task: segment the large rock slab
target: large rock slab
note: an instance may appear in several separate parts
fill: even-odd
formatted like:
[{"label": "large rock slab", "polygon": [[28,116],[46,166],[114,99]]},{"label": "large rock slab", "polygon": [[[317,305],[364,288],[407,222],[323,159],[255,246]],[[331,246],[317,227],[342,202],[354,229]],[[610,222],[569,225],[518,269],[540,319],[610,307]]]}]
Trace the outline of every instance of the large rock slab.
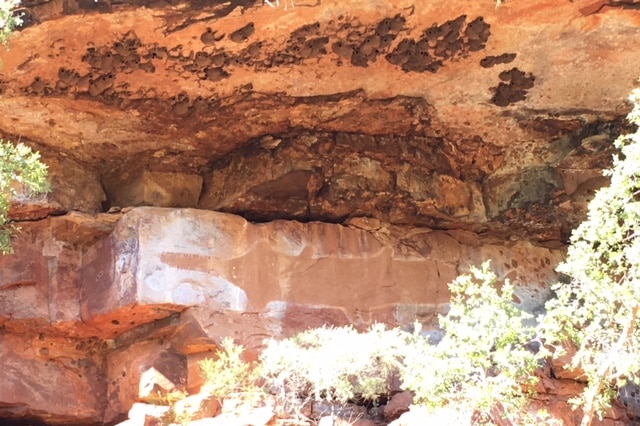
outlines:
[{"label": "large rock slab", "polygon": [[520,242],[482,243],[465,232],[417,231],[400,239],[391,231],[379,230],[377,235],[363,229],[332,224],[279,221],[255,225],[235,215],[190,209],[168,209],[141,207],[125,214],[109,237],[91,247],[83,257],[81,304],[82,320],[99,329],[111,329],[114,322],[127,323],[136,313],[138,322],[145,315],[153,316],[190,307],[192,319],[213,336],[233,335],[244,342],[254,336],[279,336],[326,324],[366,326],[376,321],[409,327],[416,319],[433,328],[438,313],[446,311],[449,295],[447,284],[471,265],[479,265],[484,259],[495,259],[495,269],[501,278],[509,278],[516,284],[521,307],[535,312],[548,296],[548,284],[556,279],[553,269],[562,256],[562,251]]},{"label": "large rock slab", "polygon": [[[0,400],[7,408],[0,411],[0,418],[30,419],[40,417],[63,424],[114,421],[122,418],[135,401],[148,400],[159,389],[196,389],[203,383],[196,362],[215,353],[222,337],[229,336],[247,347],[247,360],[256,359],[265,338],[289,336],[311,327],[352,324],[363,329],[375,322],[411,329],[416,320],[423,324],[423,329],[438,338],[437,315],[446,312],[449,298],[448,283],[471,266],[490,258],[499,277],[516,283],[519,306],[535,313],[549,295],[548,284],[556,280],[553,268],[562,258],[562,249],[538,246],[529,242],[499,240],[463,230],[439,231],[390,225],[372,218],[352,219],[345,225],[312,222],[278,221],[259,224],[231,214],[201,210],[142,207],[123,213],[92,216],[74,213],[23,224],[14,241],[15,254],[0,258],[0,364],[9,375]],[[47,401],[60,381],[73,387],[70,398],[81,402],[64,410]],[[17,380],[23,375],[46,378],[32,395],[26,390],[35,383]]]},{"label": "large rock slab", "polygon": [[93,424],[102,420],[106,394],[106,387],[102,360],[98,353],[101,349],[101,339],[82,342],[77,340],[52,336],[42,333],[38,335],[22,335],[0,333],[0,371],[2,371],[2,383],[0,387],[0,419],[28,419],[34,422],[44,421],[50,424],[82,425]]},{"label": "large rock slab", "polygon": [[63,216],[51,217],[39,221],[23,222],[16,229],[12,243],[13,253],[0,256],[0,325],[4,325],[13,331],[34,326],[48,328],[53,326],[63,328],[74,335],[90,336],[95,334],[95,330],[91,330],[78,323],[80,319],[80,267],[82,263],[82,247],[108,235],[113,228],[114,215],[102,215],[98,217],[73,212]]},{"label": "large rock slab", "polygon": [[109,353],[106,357],[107,399],[106,397],[105,422],[111,422],[118,419],[132,407],[134,402],[139,401],[159,404],[168,402],[163,399],[172,392],[185,390],[187,379],[187,361],[185,356],[170,349],[168,340],[160,338],[143,340],[129,346],[124,346]]}]

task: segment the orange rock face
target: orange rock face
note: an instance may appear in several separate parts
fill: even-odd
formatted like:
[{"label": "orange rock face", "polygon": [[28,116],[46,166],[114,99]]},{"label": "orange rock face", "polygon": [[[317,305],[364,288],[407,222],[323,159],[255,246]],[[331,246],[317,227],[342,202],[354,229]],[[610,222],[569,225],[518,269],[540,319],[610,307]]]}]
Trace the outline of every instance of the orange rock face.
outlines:
[{"label": "orange rock face", "polygon": [[[481,259],[494,258],[495,271],[517,283],[520,306],[535,312],[548,295],[547,285],[555,280],[553,266],[561,259],[562,251],[519,242],[497,244],[468,241],[470,236],[457,232],[416,230],[410,235],[404,229],[382,226],[376,231],[334,224],[279,221],[256,225],[231,214],[189,209],[135,208],[120,218],[111,234],[81,251],[61,237],[38,242],[34,235],[55,235],[65,218],[53,218],[26,228],[15,243],[16,254],[2,258],[4,273],[2,291],[3,328],[10,333],[32,333],[38,329],[45,340],[49,335],[69,339],[75,349],[70,352],[56,341],[56,352],[48,348],[32,361],[35,367],[44,369],[45,363],[91,355],[95,360],[89,377],[79,376],[77,380],[103,383],[108,403],[105,411],[93,406],[92,416],[104,415],[106,421],[116,420],[156,387],[188,389],[199,385],[199,376],[188,372],[190,362],[216,350],[219,341],[227,335],[246,345],[250,358],[259,352],[266,337],[290,336],[311,327],[352,324],[363,329],[376,322],[408,328],[417,320],[437,335],[437,314],[445,312],[449,296],[447,283]],[[65,364],[57,370],[47,370],[51,380],[43,380],[36,397],[12,395],[24,404],[37,404],[42,393],[53,393],[55,382],[75,370]],[[75,406],[57,415],[76,416]],[[12,357],[3,357],[4,366],[9,369]],[[86,218],[85,228],[94,225]]]},{"label": "orange rock face", "polygon": [[366,326],[376,321],[409,328],[416,320],[435,333],[436,315],[447,309],[449,280],[490,258],[499,277],[515,282],[519,306],[535,313],[543,304],[572,229],[581,219],[594,190],[607,183],[601,171],[609,165],[615,137],[626,131],[627,96],[636,83],[640,57],[632,47],[640,44],[639,19],[634,1],[509,1],[496,8],[494,2],[300,1],[163,2],[23,1],[24,27],[0,53],[0,137],[38,148],[49,167],[52,192],[34,200],[22,193],[12,198],[10,216],[23,229],[14,240],[15,253],[0,258],[0,369],[9,379],[0,386],[0,418],[67,424],[119,421],[141,396],[134,386],[158,360],[173,359],[179,387],[198,388],[195,361],[217,348],[221,336],[232,336],[249,347],[249,357],[255,357],[266,336],[285,336],[322,324]]},{"label": "orange rock face", "polygon": [[[37,146],[61,178],[54,182],[53,204],[30,213],[14,209],[23,219],[74,209],[91,212],[135,205],[192,207],[222,210],[260,221],[288,218],[337,222],[364,215],[393,223],[442,228],[461,227],[547,241],[565,240],[584,208],[579,185],[596,176],[609,162],[612,140],[622,131],[621,122],[640,61],[628,46],[636,44],[637,17],[629,3],[619,2],[595,8],[580,2],[505,2],[501,5],[462,2],[405,4],[396,0],[374,8],[368,1],[304,4],[286,9],[249,1],[201,5],[186,1],[179,9],[156,3],[81,2],[70,5],[60,0],[25,5],[26,27],[11,40],[11,50],[0,50],[0,133]],[[76,189],[71,181],[80,180],[87,185]],[[599,140],[597,147],[581,142]]]},{"label": "orange rock face", "polygon": [[441,312],[450,297],[446,284],[478,259],[500,255],[505,263],[495,268],[521,285],[520,300],[525,309],[536,310],[545,296],[544,283],[554,280],[553,266],[561,259],[561,251],[515,243],[509,251],[493,246],[469,247],[445,232],[434,231],[416,235],[396,247],[383,244],[375,235],[362,230],[331,224],[276,221],[264,224],[251,224],[236,216],[206,211],[138,208],[123,216],[110,237],[91,247],[83,256],[82,279],[82,317],[85,323],[98,327],[109,322],[103,318],[119,310],[151,306],[183,307],[204,306],[211,310],[253,314],[273,322],[273,334],[279,335],[285,329],[295,331],[323,323],[367,325],[381,318],[393,325],[407,326],[421,314]]}]

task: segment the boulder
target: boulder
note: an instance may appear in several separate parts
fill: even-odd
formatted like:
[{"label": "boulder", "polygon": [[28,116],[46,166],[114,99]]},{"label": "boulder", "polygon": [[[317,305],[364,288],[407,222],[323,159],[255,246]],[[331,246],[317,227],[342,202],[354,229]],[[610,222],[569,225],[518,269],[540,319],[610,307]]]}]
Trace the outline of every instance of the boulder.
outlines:
[{"label": "boulder", "polygon": [[399,392],[393,395],[384,407],[383,411],[385,419],[389,420],[393,420],[397,418],[405,412],[409,411],[411,405],[413,401],[413,393],[408,391],[402,391],[404,392]]}]

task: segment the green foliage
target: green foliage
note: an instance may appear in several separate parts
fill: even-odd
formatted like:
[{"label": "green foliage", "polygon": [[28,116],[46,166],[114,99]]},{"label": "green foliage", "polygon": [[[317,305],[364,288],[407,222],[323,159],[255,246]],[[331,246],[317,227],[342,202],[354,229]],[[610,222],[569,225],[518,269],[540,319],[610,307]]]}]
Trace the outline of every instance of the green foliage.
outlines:
[{"label": "green foliage", "polygon": [[329,328],[325,327],[304,332],[292,338],[280,341],[270,340],[261,357],[261,371],[267,388],[276,393],[293,399],[297,396],[310,395],[313,399],[344,403],[356,397],[373,398],[388,391],[388,381],[391,375],[398,372],[405,352],[410,335],[398,329],[387,330],[381,325],[374,325],[368,332],[359,333],[352,327]]},{"label": "green foliage", "polygon": [[[479,420],[488,420],[498,411],[503,411],[503,415],[514,421],[522,416],[528,390],[532,389],[536,378],[533,374],[544,354],[531,352],[526,346],[535,335],[535,328],[526,324],[532,317],[519,309],[512,302],[514,288],[508,281],[503,284],[500,293],[496,287],[497,278],[490,270],[487,261],[481,269],[471,268],[471,275],[462,275],[450,284],[452,298],[448,314],[440,317],[440,323],[446,333],[438,345],[432,346],[425,341],[417,341],[415,347],[408,351],[402,371],[403,386],[415,392],[414,402],[433,409],[446,406],[463,407],[476,415]],[[503,410],[496,410],[498,402]]]},{"label": "green foliage", "polygon": [[[568,340],[575,343],[578,349],[572,359],[572,367],[582,369],[589,384],[585,393],[574,401],[585,410],[583,425],[590,424],[593,412],[601,414],[609,405],[618,388],[628,380],[638,380],[640,368],[640,329],[638,325],[640,298],[640,241],[638,233],[640,229],[640,132],[617,139],[616,144],[622,155],[614,158],[613,168],[606,173],[612,178],[610,186],[599,190],[589,206],[588,219],[573,233],[566,261],[558,269],[571,277],[570,284],[558,284],[554,289],[558,297],[547,304],[548,315],[545,320],[545,340],[561,353],[563,343]],[[629,117],[632,123],[640,126],[640,91],[635,90],[631,98],[636,105]]]},{"label": "green foliage", "polygon": [[14,11],[21,1],[18,0],[0,0],[0,43],[7,45],[9,39],[15,28],[22,24],[20,17],[15,15]]},{"label": "green foliage", "polygon": [[10,223],[8,215],[9,207],[9,196],[16,195],[17,191],[14,185],[18,184],[28,191],[34,194],[45,192],[49,190],[49,185],[47,181],[47,166],[41,163],[39,153],[33,151],[28,147],[20,143],[16,145],[0,140],[0,252],[6,254],[11,252],[10,238],[13,228]]},{"label": "green foliage", "polygon": [[496,414],[518,423],[525,419],[527,397],[537,379],[533,373],[545,355],[543,351],[535,353],[525,347],[536,334],[535,326],[526,324],[533,319],[513,305],[513,286],[506,282],[498,292],[496,276],[489,271],[489,264],[485,263],[482,269],[472,268],[471,275],[462,275],[450,285],[452,296],[450,313],[440,317],[440,322],[446,333],[439,344],[434,345],[417,330],[413,335],[398,329],[387,330],[379,324],[364,333],[359,333],[351,327],[314,329],[282,341],[270,341],[261,358],[261,370],[268,388],[284,395],[310,395],[312,399],[332,401],[343,403],[358,396],[372,399],[389,391],[388,384],[391,377],[400,375],[403,388],[415,392],[414,403],[433,409],[447,406],[457,408],[462,407],[477,415],[477,420],[487,420]]},{"label": "green foliage", "polygon": [[415,393],[414,403],[433,409],[446,406],[457,408],[461,406],[478,416],[477,420],[487,420],[498,415],[519,423],[524,418],[526,397],[536,379],[533,373],[544,353],[529,351],[526,346],[536,333],[529,315],[521,311],[512,303],[513,287],[506,281],[498,292],[496,276],[489,271],[489,264],[485,263],[482,269],[471,269],[471,275],[463,275],[450,284],[452,296],[450,313],[439,318],[446,333],[439,345],[433,345],[419,331],[408,333],[397,328],[388,330],[378,323],[362,334],[350,327],[312,329],[285,340],[269,340],[257,366],[250,366],[241,359],[242,348],[227,340],[223,344],[224,350],[218,360],[205,360],[201,364],[210,393],[221,398],[232,393],[254,388],[258,373],[263,387],[275,396],[283,411],[300,413],[302,406],[309,400],[343,403],[358,398],[374,399],[389,392],[389,383],[393,377],[401,377],[404,388]]},{"label": "green foliage", "polygon": [[210,395],[221,399],[231,394],[238,392],[250,392],[257,391],[255,384],[257,378],[257,374],[252,364],[245,362],[241,354],[245,351],[243,346],[235,344],[232,338],[225,338],[222,343],[222,351],[219,350],[217,359],[208,358],[200,361],[199,365],[204,378],[207,391]]}]

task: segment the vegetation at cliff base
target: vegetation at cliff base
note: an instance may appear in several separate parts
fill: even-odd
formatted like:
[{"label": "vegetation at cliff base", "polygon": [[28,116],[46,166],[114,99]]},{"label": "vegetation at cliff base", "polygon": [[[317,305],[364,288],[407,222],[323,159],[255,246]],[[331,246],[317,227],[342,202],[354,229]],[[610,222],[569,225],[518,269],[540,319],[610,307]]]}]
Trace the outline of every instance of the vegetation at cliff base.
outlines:
[{"label": "vegetation at cliff base", "polygon": [[[499,286],[497,278],[486,262],[481,269],[472,268],[470,274],[461,276],[450,284],[452,298],[449,314],[440,317],[440,324],[446,335],[435,345],[426,334],[422,335],[419,323],[411,333],[398,328],[388,329],[379,323],[360,333],[352,327],[324,327],[303,332],[291,338],[281,340],[269,339],[258,361],[250,366],[241,360],[242,348],[225,339],[218,360],[206,360],[200,363],[207,384],[205,388],[217,399],[242,390],[250,394],[260,391],[273,396],[281,411],[302,416],[303,407],[312,402],[343,405],[354,400],[374,401],[394,391],[390,386],[393,376],[400,379],[402,389],[413,391],[415,404],[434,411],[444,407],[463,412],[483,424],[497,415],[515,422],[536,417],[525,410],[529,393],[538,379],[533,373],[545,355],[543,351],[530,350],[528,344],[536,332],[529,315],[512,304],[513,288],[508,281]],[[496,412],[496,401],[500,402],[500,410]]]},{"label": "vegetation at cliff base", "polygon": [[544,351],[530,349],[530,342],[535,338],[536,330],[530,315],[517,308],[513,303],[514,288],[508,280],[499,286],[497,277],[490,269],[490,262],[485,262],[481,269],[472,268],[469,274],[461,275],[449,285],[451,293],[450,311],[439,319],[440,325],[445,332],[443,339],[436,345],[429,345],[425,339],[420,339],[409,349],[402,370],[403,387],[414,392],[414,403],[426,406],[432,410],[443,407],[465,407],[479,422],[488,421],[495,415],[496,401],[500,402],[502,412],[500,416],[517,423],[527,412],[523,409],[527,403],[528,391],[532,390],[538,379],[533,373],[545,356]]},{"label": "vegetation at cliff base", "polygon": [[[500,283],[488,263],[459,277],[449,285],[452,295],[449,313],[439,318],[444,337],[436,345],[420,332],[419,325],[412,334],[395,328],[388,330],[378,324],[361,334],[351,327],[315,329],[281,341],[269,340],[260,360],[251,367],[264,392],[273,395],[292,412],[300,413],[305,402],[321,400],[339,405],[360,398],[372,399],[390,392],[390,377],[400,377],[402,389],[412,391],[414,406],[434,410],[451,407],[456,412],[467,411],[470,423],[491,423],[505,418],[515,425],[552,425],[558,421],[532,409],[528,404],[533,396],[539,367],[566,353],[568,346],[577,348],[567,368],[574,368],[586,383],[585,391],[572,400],[574,408],[582,410],[582,426],[589,426],[595,417],[604,414],[621,387],[630,381],[640,381],[640,226],[640,131],[617,139],[616,144],[620,151],[607,175],[611,178],[611,185],[598,191],[589,206],[587,220],[573,233],[566,260],[558,268],[571,279],[553,286],[556,297],[546,303],[546,313],[535,320],[512,304],[514,289],[508,282]],[[640,125],[640,90],[631,95],[636,106],[630,116],[631,122]],[[228,370],[225,374],[207,374],[209,380],[229,380]],[[238,375],[244,382],[248,370],[237,366]],[[239,352],[226,347],[226,352],[238,357]]]},{"label": "vegetation at cliff base", "polygon": [[19,191],[25,191],[30,194],[36,194],[45,192],[49,190],[49,185],[47,179],[47,166],[40,161],[40,155],[22,143],[14,144],[0,140],[0,253],[6,254],[11,252],[11,236],[15,228],[11,223],[9,217],[9,197],[17,195]]}]

